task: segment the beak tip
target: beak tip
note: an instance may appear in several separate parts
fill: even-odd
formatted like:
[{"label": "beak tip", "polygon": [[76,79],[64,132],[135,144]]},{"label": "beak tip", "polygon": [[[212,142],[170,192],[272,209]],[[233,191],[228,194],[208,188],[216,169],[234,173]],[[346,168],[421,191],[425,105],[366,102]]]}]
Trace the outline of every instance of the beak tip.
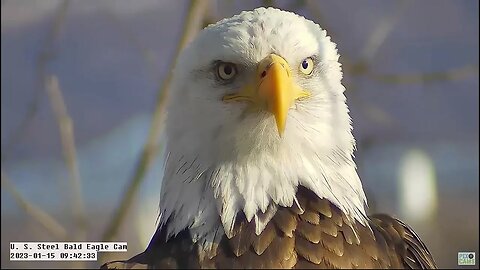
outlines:
[{"label": "beak tip", "polygon": [[283,138],[284,132],[284,127],[279,127],[278,125],[277,129],[278,127],[278,133],[280,138]]},{"label": "beak tip", "polygon": [[286,121],[285,116],[282,117],[282,113],[276,113],[275,116],[275,120],[278,133],[281,139],[283,137],[285,129],[286,123]]}]

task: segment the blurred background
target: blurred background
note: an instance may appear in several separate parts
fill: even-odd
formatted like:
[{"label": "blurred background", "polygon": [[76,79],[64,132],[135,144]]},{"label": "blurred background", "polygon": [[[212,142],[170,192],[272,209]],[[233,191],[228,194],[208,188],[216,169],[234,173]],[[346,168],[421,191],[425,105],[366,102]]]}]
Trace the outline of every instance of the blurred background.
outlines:
[{"label": "blurred background", "polygon": [[[259,6],[275,6],[298,13],[320,24],[338,45],[345,74],[344,82],[358,146],[355,157],[372,212],[386,212],[399,217],[412,226],[429,247],[440,267],[457,267],[457,251],[479,251],[479,91],[479,20],[478,1],[379,1],[232,1],[154,1],[148,0],[122,1],[1,0],[1,7],[1,263],[1,268],[30,268],[99,267],[105,260],[124,259],[143,251],[154,232],[162,174],[163,134],[161,123],[171,68],[179,49],[200,29],[210,23]],[[103,253],[99,262],[13,262],[8,259],[10,241],[128,241],[128,253]]]}]

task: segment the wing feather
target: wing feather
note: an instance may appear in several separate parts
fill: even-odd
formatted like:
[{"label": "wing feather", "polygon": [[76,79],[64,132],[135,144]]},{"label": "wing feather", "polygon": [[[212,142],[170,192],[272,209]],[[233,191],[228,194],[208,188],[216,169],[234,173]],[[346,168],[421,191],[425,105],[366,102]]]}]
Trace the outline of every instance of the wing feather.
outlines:
[{"label": "wing feather", "polygon": [[389,251],[397,253],[406,268],[413,269],[436,269],[437,267],[435,262],[429,250],[417,234],[405,223],[393,217],[383,214],[371,215],[371,220],[370,224],[373,230],[379,231],[384,238],[395,245],[394,251]]}]

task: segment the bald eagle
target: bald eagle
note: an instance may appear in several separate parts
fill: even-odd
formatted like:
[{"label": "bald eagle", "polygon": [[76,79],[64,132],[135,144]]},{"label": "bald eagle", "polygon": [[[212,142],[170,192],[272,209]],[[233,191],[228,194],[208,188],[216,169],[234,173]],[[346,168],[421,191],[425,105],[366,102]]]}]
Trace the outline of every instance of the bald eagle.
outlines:
[{"label": "bald eagle", "polygon": [[427,248],[414,231],[402,221],[387,215],[367,216],[366,199],[353,157],[355,145],[342,79],[342,72],[336,45],[319,25],[293,13],[271,8],[258,8],[220,21],[203,29],[179,57],[174,73],[166,119],[167,151],[164,179],[162,184],[158,228],[145,251],[128,260],[105,263],[104,268],[134,268],[143,266],[153,268],[435,268],[436,264]]}]

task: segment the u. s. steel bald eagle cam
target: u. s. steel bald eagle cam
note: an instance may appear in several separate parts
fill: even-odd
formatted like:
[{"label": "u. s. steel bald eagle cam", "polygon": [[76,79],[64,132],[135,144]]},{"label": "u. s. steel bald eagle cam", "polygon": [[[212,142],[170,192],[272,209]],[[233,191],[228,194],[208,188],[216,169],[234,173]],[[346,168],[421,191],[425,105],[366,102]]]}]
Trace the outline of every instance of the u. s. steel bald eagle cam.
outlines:
[{"label": "u. s. steel bald eagle cam", "polygon": [[102,267],[202,268],[436,268],[435,263],[428,249],[412,229],[402,222],[387,215],[366,216],[366,198],[352,157],[355,145],[349,113],[342,83],[342,73],[336,46],[320,26],[296,14],[271,8],[258,8],[218,22],[205,28],[181,54],[175,68],[166,120],[167,148],[166,165],[161,192],[159,225],[147,249],[129,260],[107,263]]}]

